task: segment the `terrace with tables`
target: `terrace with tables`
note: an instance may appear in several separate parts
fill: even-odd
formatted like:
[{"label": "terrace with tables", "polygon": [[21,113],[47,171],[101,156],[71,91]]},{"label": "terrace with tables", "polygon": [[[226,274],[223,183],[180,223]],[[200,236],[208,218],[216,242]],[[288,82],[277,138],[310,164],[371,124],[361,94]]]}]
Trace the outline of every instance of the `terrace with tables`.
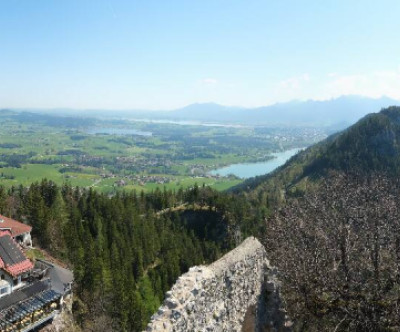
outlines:
[{"label": "terrace with tables", "polygon": [[0,230],[0,332],[26,332],[31,331],[48,323],[61,311],[64,297],[71,293],[73,278],[72,271],[43,260],[36,260],[35,264],[25,256],[21,246],[12,235],[12,230]]},{"label": "terrace with tables", "polygon": [[54,316],[60,308],[60,300],[62,295],[49,288],[47,280],[43,282],[37,282],[8,296],[0,300],[0,305],[1,309],[0,314],[0,330],[6,332],[29,331],[53,319]]}]

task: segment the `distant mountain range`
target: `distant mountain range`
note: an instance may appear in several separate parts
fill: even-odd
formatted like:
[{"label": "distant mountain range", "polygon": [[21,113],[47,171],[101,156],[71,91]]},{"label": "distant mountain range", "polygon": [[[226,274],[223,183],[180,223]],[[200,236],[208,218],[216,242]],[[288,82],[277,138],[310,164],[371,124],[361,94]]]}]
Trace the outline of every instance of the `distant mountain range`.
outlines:
[{"label": "distant mountain range", "polygon": [[[223,106],[216,104],[193,104],[177,110],[166,112],[158,112],[150,117],[163,117],[167,119],[181,119],[197,121],[208,121],[236,123],[256,125],[311,125],[326,126],[342,124],[345,126],[353,123],[365,115],[372,112],[378,111],[382,108],[400,104],[400,102],[386,97],[374,99],[356,96],[344,96],[339,98],[326,101],[296,101],[255,108],[244,108]],[[144,114],[148,117],[151,113]]]},{"label": "distant mountain range", "polygon": [[87,110],[55,109],[51,110],[29,109],[23,110],[38,113],[48,113],[61,115],[86,116],[94,117],[98,116],[107,117],[117,117],[152,120],[187,121],[214,123],[224,123],[248,125],[277,126],[335,126],[342,129],[354,123],[359,119],[369,113],[376,112],[383,108],[396,105],[400,105],[400,101],[385,97],[376,99],[358,96],[343,96],[338,98],[324,101],[295,101],[254,108],[236,107],[225,106],[213,103],[195,103],[179,109],[166,111],[166,110],[155,111],[143,110]]},{"label": "distant mountain range", "polygon": [[327,126],[341,124],[348,125],[353,123],[365,115],[379,110],[386,107],[400,104],[400,102],[386,97],[377,99],[355,96],[344,96],[339,98],[325,101],[296,101],[255,108],[251,108],[229,107],[211,103],[205,104],[193,104],[173,111],[137,114],[149,118],[162,117],[166,119],[200,121],[204,122],[209,121],[229,123],[236,123],[258,125],[310,125]]}]

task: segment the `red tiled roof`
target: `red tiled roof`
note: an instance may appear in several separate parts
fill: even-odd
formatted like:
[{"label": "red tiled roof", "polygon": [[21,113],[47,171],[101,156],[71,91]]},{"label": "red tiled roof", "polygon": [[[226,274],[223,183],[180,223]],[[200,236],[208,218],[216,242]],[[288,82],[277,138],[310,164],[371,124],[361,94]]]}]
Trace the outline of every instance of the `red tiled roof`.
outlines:
[{"label": "red tiled roof", "polygon": [[32,227],[7,217],[0,215],[0,226],[0,230],[5,230],[10,229],[13,237],[17,236],[24,233],[30,232],[32,229]]},{"label": "red tiled roof", "polygon": [[[3,269],[11,275],[11,276],[16,277],[21,274],[30,270],[34,267],[33,263],[27,258],[19,247],[19,245],[12,238],[8,232],[1,232],[0,230],[0,237],[9,237],[11,242],[10,243],[11,245],[10,249],[12,248],[13,249],[15,255],[15,251],[19,252],[20,256],[23,260],[13,264],[6,264],[2,257],[0,255],[0,269]],[[9,252],[4,254],[7,256]]]},{"label": "red tiled roof", "polygon": [[15,277],[23,273],[32,269],[33,267],[33,263],[28,259],[27,259],[22,262],[9,266],[5,267],[4,269],[10,274],[14,277]]}]

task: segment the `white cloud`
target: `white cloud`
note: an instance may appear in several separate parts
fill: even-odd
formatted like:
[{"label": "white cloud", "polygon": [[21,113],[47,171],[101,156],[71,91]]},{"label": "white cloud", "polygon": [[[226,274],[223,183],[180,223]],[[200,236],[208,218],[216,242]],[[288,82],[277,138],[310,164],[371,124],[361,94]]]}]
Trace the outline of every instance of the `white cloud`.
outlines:
[{"label": "white cloud", "polygon": [[299,89],[304,82],[308,82],[310,79],[310,78],[309,74],[306,73],[300,76],[292,77],[282,81],[278,83],[279,88],[286,89]]},{"label": "white cloud", "polygon": [[379,71],[367,74],[345,75],[339,75],[334,77],[328,82],[324,88],[324,95],[328,95],[330,97],[336,97],[342,95],[350,95],[348,94],[360,95],[377,98],[377,97],[386,96],[397,99],[400,99],[400,71],[397,70],[393,71]]},{"label": "white cloud", "polygon": [[202,82],[202,83],[206,85],[214,85],[218,83],[218,80],[213,78],[206,78],[200,81]]}]

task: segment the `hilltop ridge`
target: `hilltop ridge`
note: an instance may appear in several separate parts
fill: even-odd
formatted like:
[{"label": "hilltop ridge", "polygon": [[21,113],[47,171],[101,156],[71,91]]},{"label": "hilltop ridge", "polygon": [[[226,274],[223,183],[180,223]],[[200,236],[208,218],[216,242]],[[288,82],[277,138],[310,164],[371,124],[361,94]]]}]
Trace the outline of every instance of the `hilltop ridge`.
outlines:
[{"label": "hilltop ridge", "polygon": [[347,129],[335,134],[299,153],[293,157],[284,165],[271,174],[250,179],[237,187],[235,191],[259,191],[265,189],[275,183],[279,183],[287,189],[292,187],[301,188],[306,183],[312,182],[326,175],[331,171],[337,171],[352,172],[361,174],[375,172],[382,172],[392,175],[400,175],[400,107],[392,106],[375,113],[369,114]]}]

